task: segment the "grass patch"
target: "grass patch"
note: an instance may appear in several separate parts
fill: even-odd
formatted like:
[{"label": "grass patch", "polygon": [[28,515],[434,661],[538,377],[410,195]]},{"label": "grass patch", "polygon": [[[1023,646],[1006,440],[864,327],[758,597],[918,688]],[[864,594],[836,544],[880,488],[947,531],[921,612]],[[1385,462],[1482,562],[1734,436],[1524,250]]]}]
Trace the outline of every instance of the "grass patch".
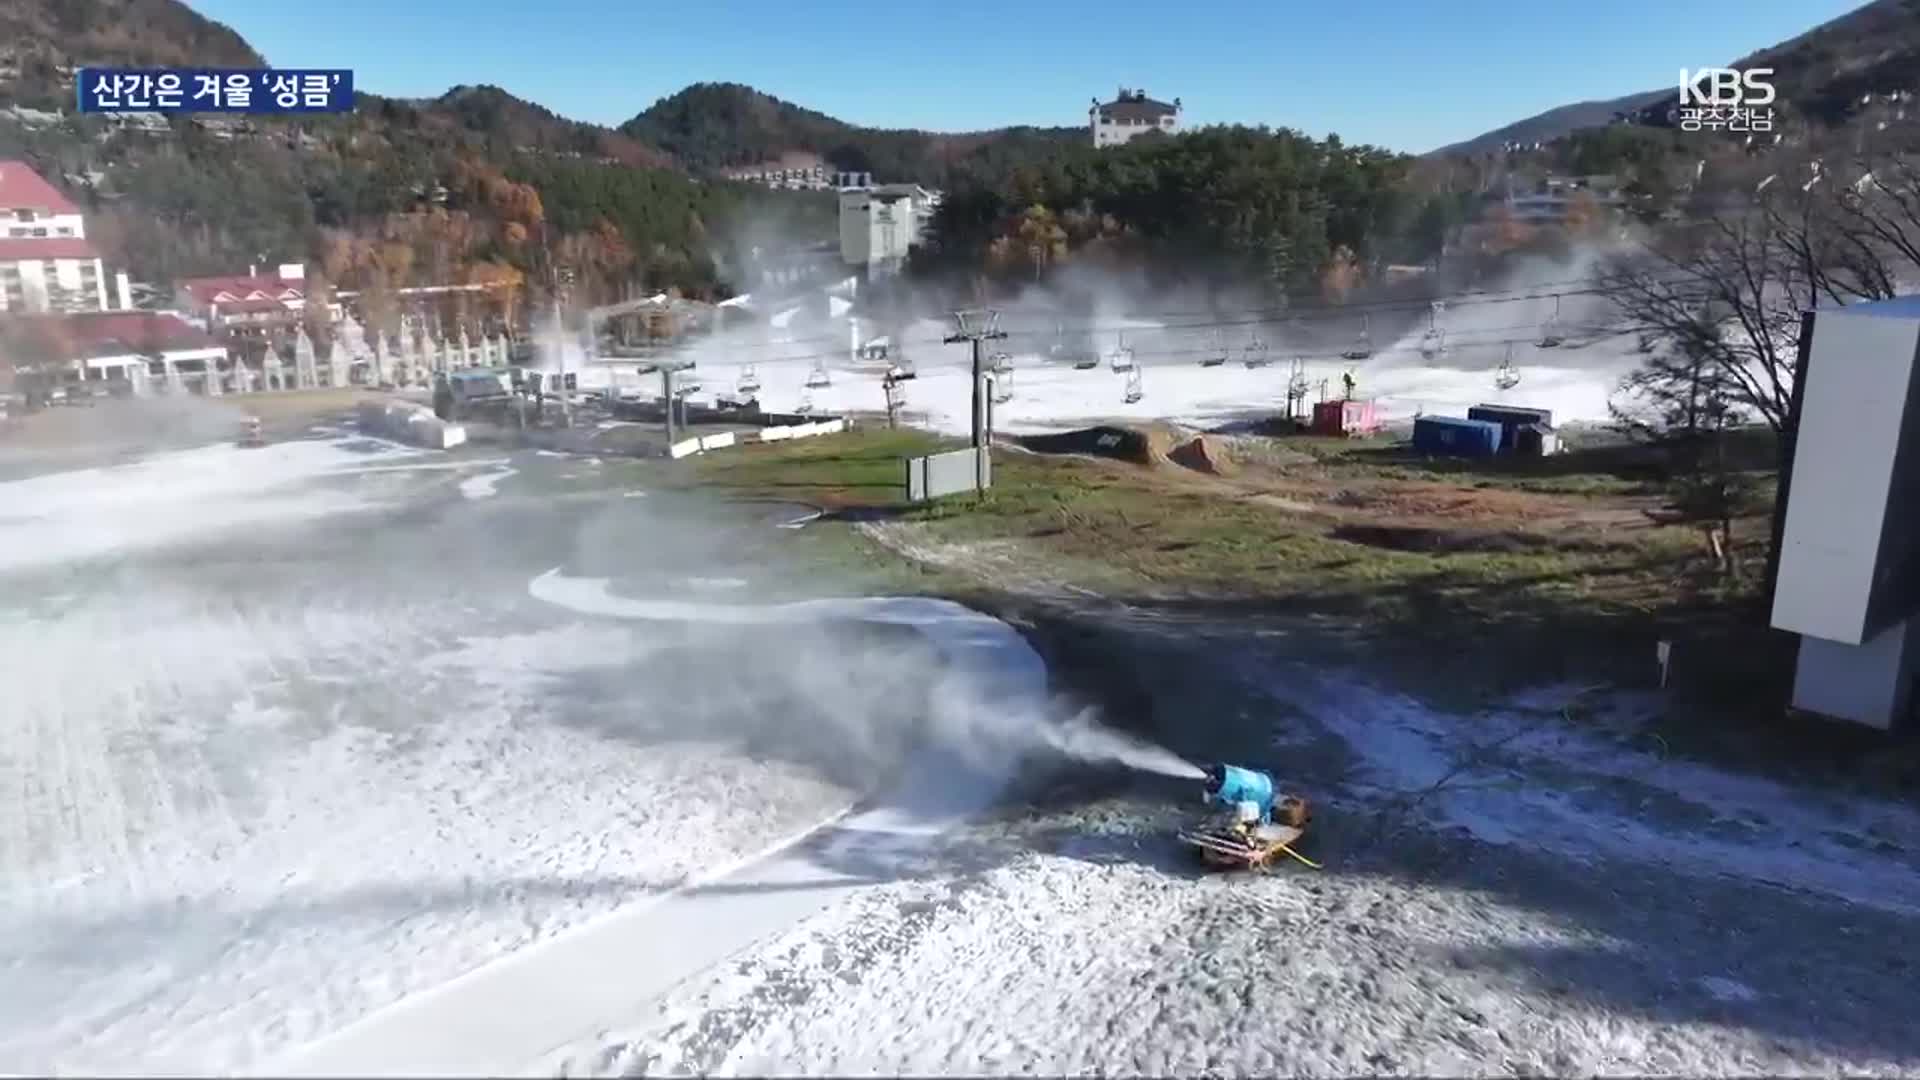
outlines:
[{"label": "grass patch", "polygon": [[944,439],[914,430],[859,429],[844,434],[768,444],[748,444],[729,452],[698,456],[681,475],[688,486],[796,500],[834,509],[899,507],[905,505],[905,459],[962,446],[962,441]]}]

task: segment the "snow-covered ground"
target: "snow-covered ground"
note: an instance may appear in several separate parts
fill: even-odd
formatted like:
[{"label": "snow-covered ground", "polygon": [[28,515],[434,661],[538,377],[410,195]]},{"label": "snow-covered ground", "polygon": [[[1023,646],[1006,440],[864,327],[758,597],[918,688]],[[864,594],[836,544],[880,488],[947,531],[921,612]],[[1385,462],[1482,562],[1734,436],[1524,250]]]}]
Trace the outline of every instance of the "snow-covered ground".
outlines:
[{"label": "snow-covered ground", "polygon": [[[950,602],[919,598],[860,598],[811,601],[767,607],[649,600],[614,596],[605,580],[569,578],[555,569],[533,580],[529,592],[550,604],[587,614],[642,621],[748,623],[806,629],[830,617],[890,623],[924,632],[946,661],[932,688],[929,735],[893,785],[872,805],[790,851],[783,845],[719,877],[709,877],[653,905],[621,912],[422,995],[268,1065],[271,1073],[304,1075],[483,1074],[526,1069],[554,1051],[649,1014],[653,996],[811,913],[873,887],[874,875],[924,857],[944,833],[992,804],[1028,740],[1017,737],[1044,722],[1046,671],[1037,654],[1010,627]],[[858,750],[866,740],[852,730],[817,734],[824,746]]]},{"label": "snow-covered ground", "polygon": [[[674,538],[642,518],[655,499],[556,504],[524,495],[560,465],[525,456],[509,472],[498,459],[416,452],[345,435],[248,450],[226,445],[0,484],[0,653],[9,659],[0,716],[0,1070],[220,1072],[246,1068],[511,952],[650,896],[841,812],[862,792],[862,754],[888,742],[807,753],[807,735],[760,729],[767,701],[787,701],[789,726],[824,715],[892,718],[898,744],[912,725],[885,664],[866,680],[807,682],[764,653],[743,668],[734,640],[641,622],[606,622],[529,598],[526,584],[558,554],[604,573],[624,573],[647,540],[676,580],[735,571],[708,539]],[[832,640],[787,634],[786,650],[824,671],[843,653]]]},{"label": "snow-covered ground", "polygon": [[[1068,429],[1101,419],[1165,420],[1202,427],[1284,410],[1290,373],[1286,326],[1253,327],[1269,345],[1269,366],[1248,369],[1242,361],[1248,328],[1235,327],[1226,343],[1231,360],[1220,367],[1201,367],[1199,357],[1211,347],[1212,331],[1135,319],[1126,328],[1095,335],[1103,353],[1101,367],[1083,371],[1047,358],[1035,334],[1022,334],[1006,343],[1014,364],[1012,399],[995,406],[995,426],[1012,433]],[[1612,338],[1542,350],[1527,343],[1552,307],[1537,312],[1473,314],[1484,326],[1462,325],[1449,334],[1447,355],[1428,360],[1419,352],[1419,330],[1398,341],[1377,341],[1375,356],[1358,364],[1326,359],[1323,347],[1304,366],[1313,401],[1322,393],[1340,394],[1342,372],[1353,371],[1357,397],[1374,400],[1387,421],[1406,421],[1420,413],[1463,416],[1472,405],[1495,402],[1550,409],[1559,423],[1607,421],[1609,398],[1640,358],[1628,342]],[[761,384],[759,399],[772,411],[791,411],[807,401],[819,412],[884,412],[883,365],[852,358],[844,328],[788,343],[717,339],[693,349],[702,389],[691,396],[696,402],[732,392],[749,365]],[[905,415],[913,423],[946,433],[964,433],[971,422],[971,384],[968,346],[941,344],[948,327],[926,320],[904,337],[917,377],[905,385]],[[636,375],[630,363],[586,365],[579,378],[585,387],[616,386],[629,393],[658,394],[658,379]],[[1110,353],[1124,338],[1140,370],[1142,400],[1128,404],[1126,376],[1111,369]],[[1494,377],[1513,337],[1522,339],[1511,355],[1521,381],[1509,390],[1496,387]],[[817,364],[826,368],[832,384],[814,389],[805,385]]]},{"label": "snow-covered ground", "polygon": [[[1912,934],[1920,879],[1920,815],[1905,807],[1810,793],[1677,762],[1624,740],[1625,719],[1570,730],[1557,717],[1564,692],[1545,689],[1485,714],[1451,717],[1374,686],[1361,672],[1253,672],[1277,697],[1273,762],[1327,761],[1310,743],[1325,739],[1357,765],[1344,779],[1307,771],[1323,834],[1308,846],[1327,870],[1288,865],[1270,877],[1197,874],[1173,843],[1165,789],[969,832],[932,864],[821,914],[671,993],[650,1025],[576,1048],[562,1071],[716,1075],[996,1074],[1473,1075],[1911,1074],[1920,1064],[1920,1037],[1909,1024],[1913,961],[1887,949]],[[1411,814],[1395,809],[1445,779]]]}]

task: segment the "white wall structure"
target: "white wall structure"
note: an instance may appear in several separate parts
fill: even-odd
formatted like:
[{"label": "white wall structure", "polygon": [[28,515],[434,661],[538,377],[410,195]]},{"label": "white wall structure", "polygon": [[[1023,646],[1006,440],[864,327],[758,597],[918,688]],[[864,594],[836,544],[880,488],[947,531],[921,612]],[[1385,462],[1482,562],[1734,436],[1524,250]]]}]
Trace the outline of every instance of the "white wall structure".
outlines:
[{"label": "white wall structure", "polygon": [[1790,468],[1771,620],[1773,627],[1802,635],[1794,695],[1795,705],[1807,710],[1881,728],[1897,727],[1907,721],[1917,660],[1909,628],[1920,603],[1920,411],[1920,296],[1816,311],[1799,360],[1799,411],[1796,443]]},{"label": "white wall structure", "polygon": [[876,269],[896,269],[903,265],[910,248],[918,243],[937,200],[931,192],[914,184],[889,184],[869,188],[843,190],[839,195],[840,244],[842,259],[850,265]]},{"label": "white wall structure", "polygon": [[1095,99],[1089,111],[1089,130],[1096,148],[1121,145],[1150,132],[1172,135],[1181,129],[1182,103],[1177,97],[1170,103],[1155,100],[1148,97],[1145,91],[1121,87],[1114,101],[1104,102]]},{"label": "white wall structure", "polygon": [[463,426],[441,420],[425,407],[403,402],[364,402],[358,408],[359,425],[363,431],[412,445],[441,450],[451,449],[467,442],[467,433]]}]

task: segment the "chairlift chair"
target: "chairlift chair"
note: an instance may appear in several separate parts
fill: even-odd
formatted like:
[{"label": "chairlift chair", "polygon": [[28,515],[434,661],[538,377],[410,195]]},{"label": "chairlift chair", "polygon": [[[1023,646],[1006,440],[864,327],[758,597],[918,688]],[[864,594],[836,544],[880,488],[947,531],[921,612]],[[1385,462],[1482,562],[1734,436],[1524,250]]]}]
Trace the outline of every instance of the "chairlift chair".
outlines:
[{"label": "chairlift chair", "polygon": [[1353,348],[1343,351],[1342,358],[1351,361],[1362,361],[1371,357],[1370,334],[1368,322],[1368,317],[1363,315],[1362,327]]},{"label": "chairlift chair", "polygon": [[1560,297],[1556,293],[1554,313],[1543,325],[1541,337],[1535,342],[1537,348],[1553,348],[1561,346],[1566,339],[1558,332],[1558,323],[1560,308]]},{"label": "chairlift chair", "polygon": [[1243,350],[1243,361],[1246,368],[1250,369],[1263,368],[1270,363],[1269,346],[1255,334],[1250,335],[1250,340]]},{"label": "chairlift chair", "polygon": [[1430,322],[1428,330],[1424,333],[1420,345],[1420,351],[1425,359],[1434,360],[1446,356],[1449,351],[1445,339],[1445,332],[1437,326],[1438,316],[1443,307],[1443,301],[1434,301],[1430,307]]},{"label": "chairlift chair", "polygon": [[1505,358],[1496,372],[1494,379],[1496,388],[1501,391],[1511,390],[1521,382],[1520,372],[1514,366],[1512,358],[1512,347],[1509,343]]},{"label": "chairlift chair", "polygon": [[743,370],[736,384],[737,393],[742,400],[752,399],[762,387],[754,365],[747,365]]},{"label": "chairlift chair", "polygon": [[1127,404],[1134,404],[1140,402],[1144,397],[1141,373],[1138,367],[1128,369],[1124,399]]},{"label": "chairlift chair", "polygon": [[1110,366],[1115,373],[1131,372],[1135,367],[1134,354],[1132,349],[1125,345],[1123,335],[1110,356]]},{"label": "chairlift chair", "polygon": [[805,384],[806,388],[811,389],[825,388],[831,385],[830,376],[823,362],[817,362],[807,377]]},{"label": "chairlift chair", "polygon": [[1224,365],[1228,358],[1228,350],[1223,336],[1216,330],[1212,336],[1212,344],[1207,354],[1203,356],[1200,362],[1202,367],[1218,367]]},{"label": "chairlift chair", "polygon": [[996,403],[1006,403],[1014,397],[1013,376],[1011,368],[1005,371],[996,371],[992,381],[993,387],[992,400]]},{"label": "chairlift chair", "polygon": [[811,389],[803,389],[800,400],[794,411],[799,415],[809,415],[815,410],[815,403]]},{"label": "chairlift chair", "polygon": [[991,357],[991,370],[997,375],[1010,374],[1013,370],[1013,359],[1010,353],[1002,351],[994,353]]}]

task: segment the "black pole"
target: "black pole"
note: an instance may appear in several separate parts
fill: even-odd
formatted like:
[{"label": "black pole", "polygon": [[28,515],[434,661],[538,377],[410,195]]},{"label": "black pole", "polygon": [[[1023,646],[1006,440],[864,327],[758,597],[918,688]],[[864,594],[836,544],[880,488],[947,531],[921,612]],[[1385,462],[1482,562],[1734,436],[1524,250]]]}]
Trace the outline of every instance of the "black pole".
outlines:
[{"label": "black pole", "polygon": [[673,405],[672,369],[663,367],[661,371],[663,390],[663,402],[665,410],[667,441],[670,449],[672,444],[675,440],[675,421]]},{"label": "black pole", "polygon": [[972,404],[971,408],[972,430],[972,442],[976,456],[976,493],[984,493],[986,486],[985,468],[984,401],[982,378],[982,339],[976,336],[972,340]]},{"label": "black pole", "polygon": [[1797,443],[1797,431],[1804,402],[1816,313],[1810,310],[1803,313],[1798,340],[1794,379],[1787,410],[1778,437],[1776,497],[1770,525],[1770,538],[1762,596],[1765,607],[1762,617],[1770,622],[1772,603],[1779,573],[1793,465]]}]

